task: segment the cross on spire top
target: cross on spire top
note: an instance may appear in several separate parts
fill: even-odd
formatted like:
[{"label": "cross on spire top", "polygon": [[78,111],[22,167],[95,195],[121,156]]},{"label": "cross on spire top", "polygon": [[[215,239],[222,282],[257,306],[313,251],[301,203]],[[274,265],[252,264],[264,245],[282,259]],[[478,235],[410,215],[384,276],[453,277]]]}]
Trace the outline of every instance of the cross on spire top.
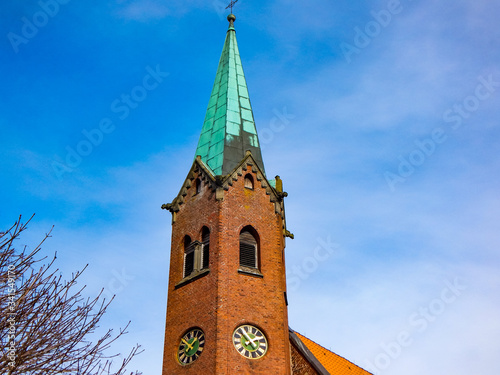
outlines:
[{"label": "cross on spire top", "polygon": [[231,14],[233,13],[233,9],[234,5],[239,1],[237,0],[231,0],[230,4],[224,9],[226,9],[230,8],[231,12]]}]

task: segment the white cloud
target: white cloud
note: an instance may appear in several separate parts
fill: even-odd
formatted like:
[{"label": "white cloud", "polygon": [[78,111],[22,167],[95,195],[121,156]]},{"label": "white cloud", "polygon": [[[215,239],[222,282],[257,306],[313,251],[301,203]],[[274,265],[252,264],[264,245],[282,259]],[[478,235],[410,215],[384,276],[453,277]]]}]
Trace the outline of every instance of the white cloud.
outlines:
[{"label": "white cloud", "polygon": [[161,3],[163,2],[152,0],[134,0],[136,1],[129,2],[123,6],[118,11],[118,15],[123,18],[131,20],[145,22],[151,20],[161,19],[171,14],[171,10],[165,5]]}]

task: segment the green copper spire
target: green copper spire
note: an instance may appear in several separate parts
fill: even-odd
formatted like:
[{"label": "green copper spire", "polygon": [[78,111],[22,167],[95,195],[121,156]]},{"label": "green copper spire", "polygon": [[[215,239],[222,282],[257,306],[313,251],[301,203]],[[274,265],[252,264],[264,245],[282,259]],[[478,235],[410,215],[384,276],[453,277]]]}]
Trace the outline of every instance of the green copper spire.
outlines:
[{"label": "green copper spire", "polygon": [[231,172],[245,156],[246,151],[249,150],[263,172],[264,170],[260,147],[247,87],[237,44],[234,26],[235,16],[232,14],[228,16],[229,26],[226,37],[204,123],[195,156],[200,155],[203,162],[209,166],[216,175],[224,175]]}]

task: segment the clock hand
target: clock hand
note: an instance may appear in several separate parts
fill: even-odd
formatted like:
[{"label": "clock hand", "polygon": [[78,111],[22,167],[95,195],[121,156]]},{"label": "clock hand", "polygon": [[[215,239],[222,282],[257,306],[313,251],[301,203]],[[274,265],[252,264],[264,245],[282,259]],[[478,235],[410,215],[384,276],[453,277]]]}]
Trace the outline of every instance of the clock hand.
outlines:
[{"label": "clock hand", "polygon": [[[192,350],[193,349],[193,345],[188,343],[187,341],[182,338],[181,340],[188,346],[189,350]],[[193,342],[194,344],[194,341]]]},{"label": "clock hand", "polygon": [[243,328],[242,330],[243,334],[248,341],[244,344],[247,345],[250,343],[254,349],[257,349],[257,345],[254,342],[255,339],[251,339],[247,333]]}]

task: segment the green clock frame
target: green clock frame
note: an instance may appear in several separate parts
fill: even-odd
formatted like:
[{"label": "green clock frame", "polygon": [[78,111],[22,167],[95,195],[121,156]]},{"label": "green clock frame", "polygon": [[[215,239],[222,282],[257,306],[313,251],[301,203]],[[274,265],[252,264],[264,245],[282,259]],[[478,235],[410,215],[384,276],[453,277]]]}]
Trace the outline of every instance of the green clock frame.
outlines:
[{"label": "green clock frame", "polygon": [[178,347],[177,356],[178,360],[181,365],[188,365],[192,363],[197,360],[203,351],[205,343],[205,337],[204,333],[201,329],[197,328],[193,328],[188,331],[181,339]]},{"label": "green clock frame", "polygon": [[258,359],[264,356],[268,350],[268,343],[265,334],[258,328],[252,325],[245,324],[247,325],[242,325],[234,330],[232,339],[235,349],[243,356],[250,359]]}]

